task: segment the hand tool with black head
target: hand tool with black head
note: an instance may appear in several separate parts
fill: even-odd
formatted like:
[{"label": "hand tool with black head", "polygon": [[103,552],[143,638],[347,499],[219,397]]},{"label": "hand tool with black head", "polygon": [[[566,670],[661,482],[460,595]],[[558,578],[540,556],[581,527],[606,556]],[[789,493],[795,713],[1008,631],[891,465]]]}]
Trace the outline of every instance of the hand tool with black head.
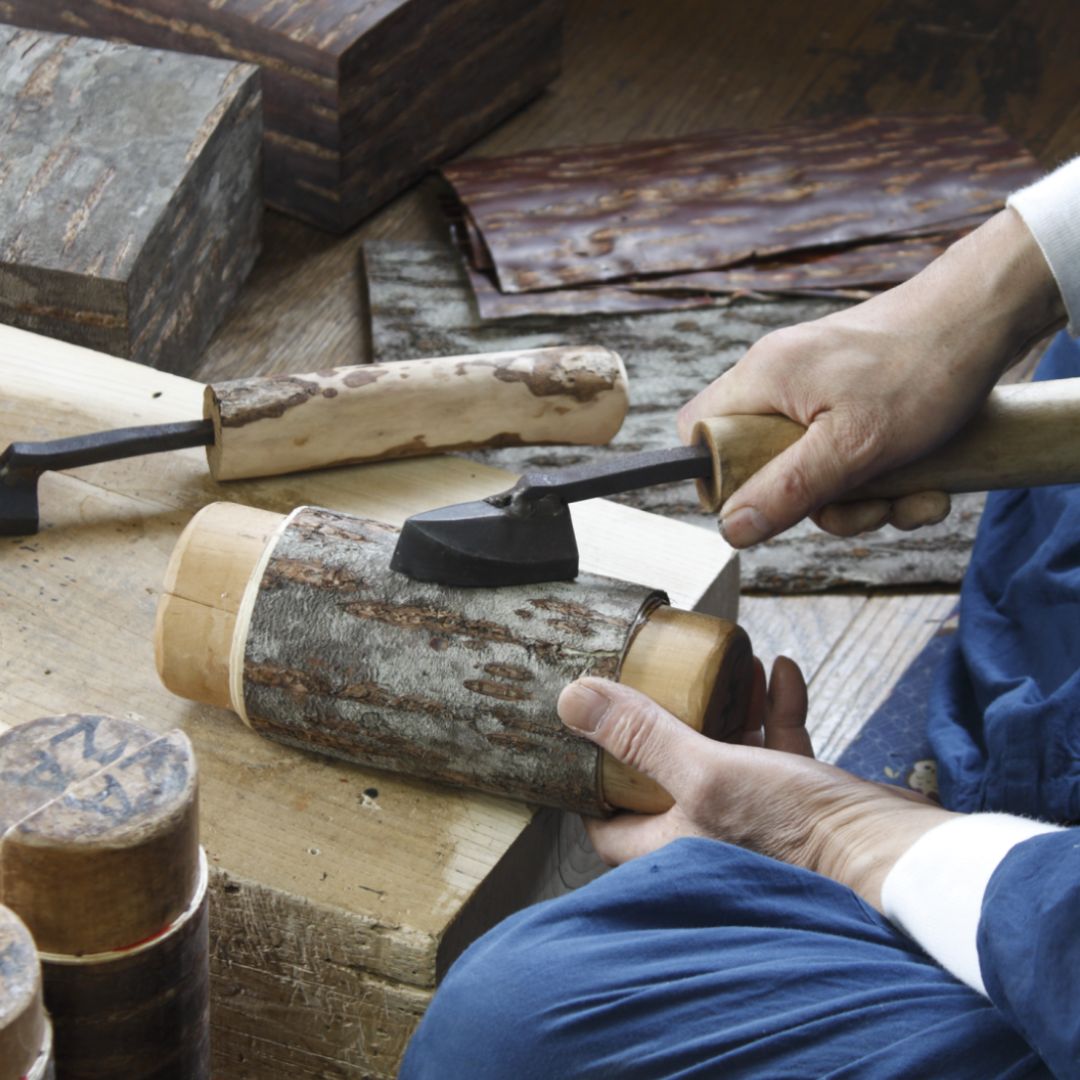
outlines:
[{"label": "hand tool with black head", "polygon": [[[695,479],[703,509],[716,512],[747,478],[805,433],[804,427],[780,416],[725,416],[698,423],[691,446],[628,455],[618,461],[524,475],[512,489],[485,499],[416,514],[405,522],[390,566],[417,579],[458,586],[492,587],[571,578],[577,574],[578,558],[569,504],[583,499],[620,493],[659,483]],[[967,492],[1080,482],[1080,378],[999,387],[961,432],[923,458],[882,474],[848,494],[849,499],[895,498],[923,491]]]},{"label": "hand tool with black head", "polygon": [[608,441],[621,426],[628,404],[625,370],[617,353],[598,347],[558,347],[427,359],[332,369],[307,375],[284,374],[211,384],[206,388],[203,420],[141,426],[37,443],[14,442],[0,456],[0,535],[24,535],[38,531],[37,481],[41,473],[182,448],[206,446],[210,473],[216,481],[265,477],[348,464],[483,447],[561,443],[595,444]]}]

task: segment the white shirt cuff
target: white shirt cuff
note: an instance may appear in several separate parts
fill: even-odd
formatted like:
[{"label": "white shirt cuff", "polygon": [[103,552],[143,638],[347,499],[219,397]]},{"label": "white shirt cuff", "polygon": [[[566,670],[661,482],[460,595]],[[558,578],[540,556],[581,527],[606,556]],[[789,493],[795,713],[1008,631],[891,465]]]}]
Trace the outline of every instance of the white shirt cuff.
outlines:
[{"label": "white shirt cuff", "polygon": [[1059,830],[1056,826],[1006,814],[975,814],[958,817],[935,827],[921,837],[897,861],[882,884],[882,904],[885,915],[955,977],[985,995],[977,948],[977,934],[984,894],[995,869],[1015,845],[1034,836]]},{"label": "white shirt cuff", "polygon": [[1075,158],[1040,180],[1012,194],[1005,203],[1020,214],[1041,249],[1061,292],[1069,318],[1069,333],[1080,337],[1080,158]]}]

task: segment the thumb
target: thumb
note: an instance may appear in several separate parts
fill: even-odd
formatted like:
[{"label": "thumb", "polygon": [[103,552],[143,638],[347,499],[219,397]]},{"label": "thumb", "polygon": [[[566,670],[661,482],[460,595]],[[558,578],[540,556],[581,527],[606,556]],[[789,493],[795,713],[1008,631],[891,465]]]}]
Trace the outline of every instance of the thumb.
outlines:
[{"label": "thumb", "polygon": [[743,548],[769,538],[794,525],[826,502],[832,501],[856,482],[853,466],[841,460],[827,416],[812,422],[804,435],[753,474],[726,502],[721,510],[720,525],[726,540],[735,548]]},{"label": "thumb", "polygon": [[557,711],[564,724],[597,744],[619,761],[636,769],[661,784],[677,802],[702,760],[700,743],[706,739],[643,694],[627,686],[594,677],[584,677],[564,688],[558,700]]}]

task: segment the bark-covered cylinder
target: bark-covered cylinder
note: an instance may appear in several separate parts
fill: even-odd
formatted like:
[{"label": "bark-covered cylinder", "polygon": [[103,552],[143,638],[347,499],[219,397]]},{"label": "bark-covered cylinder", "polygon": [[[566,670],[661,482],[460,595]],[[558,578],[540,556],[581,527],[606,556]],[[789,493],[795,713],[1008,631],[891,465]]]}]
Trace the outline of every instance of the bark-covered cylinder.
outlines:
[{"label": "bark-covered cylinder", "polygon": [[565,730],[554,709],[558,693],[566,684],[587,673],[617,679],[624,653],[640,620],[665,597],[649,588],[585,573],[575,581],[495,589],[453,589],[415,581],[388,568],[398,531],[378,522],[306,507],[290,516],[268,547],[241,606],[240,620],[231,667],[233,704],[254,729],[279,741],[373,766],[592,814],[607,811],[601,788],[599,748]]}]

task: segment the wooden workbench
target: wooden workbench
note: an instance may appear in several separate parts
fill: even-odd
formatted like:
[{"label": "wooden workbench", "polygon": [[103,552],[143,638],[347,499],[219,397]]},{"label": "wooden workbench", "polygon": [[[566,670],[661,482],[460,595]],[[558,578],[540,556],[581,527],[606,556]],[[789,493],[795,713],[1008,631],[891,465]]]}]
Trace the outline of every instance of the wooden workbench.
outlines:
[{"label": "wooden workbench", "polygon": [[[147,629],[171,543],[193,507],[217,495],[192,451],[171,468],[126,462],[43,481],[42,500],[51,529],[30,542],[0,542],[0,718],[7,722],[71,708],[76,689],[84,706],[138,712],[162,726],[180,723],[198,745],[204,773],[205,842],[215,860],[214,925],[216,1077],[264,1079],[387,1076],[442,967],[458,948],[497,916],[545,887],[555,825],[516,804],[446,792],[305,757],[256,739],[219,713],[170,699],[151,681]],[[568,0],[564,74],[549,92],[468,152],[494,155],[537,146],[673,135],[716,127],[748,128],[820,114],[919,109],[981,112],[1024,142],[1047,166],[1080,149],[1080,110],[1073,54],[1080,27],[1080,7],[1068,0],[971,0],[947,5],[924,0],[825,0],[813,7],[786,0],[761,8],[692,0]],[[365,239],[428,241],[443,236],[432,185],[425,182],[341,240],[269,213],[262,256],[235,309],[196,371],[204,379],[286,370],[303,371],[364,360],[358,253]],[[834,759],[952,606],[951,595],[907,594],[743,599],[741,619],[767,660],[782,650],[801,663],[810,682],[811,724],[824,755]],[[13,398],[10,367],[1,375],[0,439],[191,415],[191,391],[114,371],[109,408],[90,405],[87,386],[66,382],[33,414]],[[401,515],[409,498],[484,489],[476,465],[445,462],[445,483],[417,473],[418,462],[386,466],[392,490],[381,495],[387,513]],[[267,506],[325,500],[349,510],[352,470],[308,483],[287,477],[264,489]]]},{"label": "wooden workbench", "polygon": [[[552,812],[335,763],[261,740],[230,713],[175,698],[159,684],[153,661],[153,616],[171,548],[195,509],[226,498],[281,512],[309,502],[397,523],[413,511],[502,491],[513,476],[459,457],[428,458],[219,485],[210,480],[202,450],[186,450],[45,475],[39,483],[42,529],[35,537],[0,537],[0,728],[46,715],[78,712],[133,716],[158,732],[181,726],[195,745],[201,776],[202,840],[210,858],[215,1076],[267,1079],[390,1076],[438,978],[458,952],[499,917],[558,888],[560,820]],[[184,379],[7,327],[0,327],[0,443],[201,416],[202,387]],[[598,499],[574,507],[582,567],[666,590],[675,605],[734,616],[737,599],[737,560],[718,535]]]}]

